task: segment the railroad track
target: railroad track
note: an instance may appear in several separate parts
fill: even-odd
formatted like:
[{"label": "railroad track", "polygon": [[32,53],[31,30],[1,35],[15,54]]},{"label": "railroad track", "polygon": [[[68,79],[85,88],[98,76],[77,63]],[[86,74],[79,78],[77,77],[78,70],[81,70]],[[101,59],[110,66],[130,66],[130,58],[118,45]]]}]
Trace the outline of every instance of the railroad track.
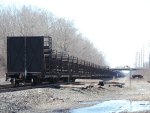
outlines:
[{"label": "railroad track", "polygon": [[[33,86],[31,84],[27,84],[27,82],[25,85],[21,85],[14,87],[10,84],[2,85],[0,85],[0,93],[9,92],[19,91],[24,90],[32,89],[39,88],[55,88],[66,87],[64,86],[69,87],[78,87],[76,86],[80,87],[84,87],[82,86],[86,84],[86,83],[82,83],[82,81],[78,82],[80,81],[74,82],[69,82],[69,85],[68,82],[61,82],[60,80],[60,82],[52,84],[50,84],[47,82],[43,83],[39,85]],[[99,83],[99,80],[97,81],[98,80],[94,81],[98,83],[97,84]],[[87,82],[88,84],[89,80],[87,80]],[[90,81],[92,82],[95,80]],[[84,81],[85,82],[85,78]]]},{"label": "railroad track", "polygon": [[19,91],[24,90],[32,89],[39,88],[48,88],[46,87],[53,88],[59,88],[59,85],[61,84],[51,84],[45,83],[43,84],[34,86],[28,85],[24,85],[16,87],[12,87],[12,85],[11,84],[5,85],[0,85],[0,93],[9,92]]},{"label": "railroad track", "polygon": [[13,87],[10,85],[0,85],[0,93],[7,92],[20,91],[21,90],[32,89],[34,87],[30,86],[23,86]]}]

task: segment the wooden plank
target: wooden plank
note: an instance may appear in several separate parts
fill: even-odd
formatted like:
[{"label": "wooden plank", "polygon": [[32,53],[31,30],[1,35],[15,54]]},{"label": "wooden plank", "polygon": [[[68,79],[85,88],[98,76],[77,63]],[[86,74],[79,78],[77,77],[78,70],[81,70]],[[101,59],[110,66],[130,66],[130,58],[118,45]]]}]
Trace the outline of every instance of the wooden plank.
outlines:
[{"label": "wooden plank", "polygon": [[75,82],[76,83],[88,84],[101,85],[103,86],[104,85],[104,81],[103,80],[95,79],[76,79]]}]

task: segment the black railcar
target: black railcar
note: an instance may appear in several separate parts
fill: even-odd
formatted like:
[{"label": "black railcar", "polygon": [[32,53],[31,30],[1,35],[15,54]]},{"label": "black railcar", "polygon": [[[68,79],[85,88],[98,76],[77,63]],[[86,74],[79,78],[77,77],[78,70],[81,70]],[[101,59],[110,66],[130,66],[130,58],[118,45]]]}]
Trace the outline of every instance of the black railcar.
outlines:
[{"label": "black railcar", "polygon": [[45,70],[44,65],[45,67],[45,58],[44,54],[50,54],[52,51],[52,44],[51,37],[39,36],[25,36],[27,37],[22,36],[18,36],[16,37],[7,37],[7,68],[6,79],[11,78],[11,82],[16,85],[20,83],[18,82],[32,82],[35,84],[37,83],[35,82],[40,82],[41,78],[43,78]]},{"label": "black railcar", "polygon": [[7,37],[7,67],[6,80],[10,78],[11,83],[16,86],[20,83],[27,83],[29,82],[33,84],[37,84],[42,82],[43,81],[48,80],[49,82],[53,82],[59,80],[73,80],[76,78],[97,78],[102,77],[99,75],[103,75],[107,74],[107,77],[112,75],[107,73],[112,73],[109,69],[92,63],[64,53],[52,50],[52,38],[48,36],[18,36],[16,37]]}]

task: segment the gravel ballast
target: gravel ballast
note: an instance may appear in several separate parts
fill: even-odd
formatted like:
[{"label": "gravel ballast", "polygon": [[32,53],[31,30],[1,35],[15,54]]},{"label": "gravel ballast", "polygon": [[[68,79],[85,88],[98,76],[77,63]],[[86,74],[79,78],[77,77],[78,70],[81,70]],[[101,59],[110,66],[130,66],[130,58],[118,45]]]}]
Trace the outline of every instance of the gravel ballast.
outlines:
[{"label": "gravel ballast", "polygon": [[59,89],[47,87],[45,88],[38,88],[25,90],[10,92],[6,92],[0,93],[0,112],[4,113],[13,112],[21,112],[27,113],[31,112],[36,113],[42,113],[53,112],[66,109],[71,109],[80,107],[89,106],[88,104],[81,104],[82,102],[95,101],[100,101],[120,99],[135,100],[145,100],[150,101],[150,90],[149,92],[150,87],[150,83],[144,80],[132,80],[131,84],[128,83],[130,83],[128,79],[129,78],[122,78],[118,81],[124,82],[125,86],[121,88],[116,86],[110,86],[106,84],[105,86],[101,87],[93,87],[85,89],[79,88],[59,88]]}]

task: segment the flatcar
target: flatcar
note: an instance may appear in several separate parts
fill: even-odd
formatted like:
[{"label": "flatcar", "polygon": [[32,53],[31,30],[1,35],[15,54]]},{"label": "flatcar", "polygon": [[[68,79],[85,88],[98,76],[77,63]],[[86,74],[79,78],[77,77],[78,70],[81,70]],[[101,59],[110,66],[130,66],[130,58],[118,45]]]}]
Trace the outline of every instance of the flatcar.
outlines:
[{"label": "flatcar", "polygon": [[54,50],[52,50],[52,38],[48,36],[14,36],[12,37],[7,37],[7,67],[6,80],[10,80],[11,83],[15,86],[19,85],[20,83],[24,84],[26,83],[30,83],[33,85],[39,84],[45,81],[52,82],[50,83],[56,82],[60,80],[67,81],[72,81],[77,78],[97,78],[102,77],[103,74],[104,78],[107,74],[107,77],[113,76],[113,72],[108,69],[109,68],[102,67],[93,63],[83,60],[73,56],[71,56],[62,52],[58,52]]}]

